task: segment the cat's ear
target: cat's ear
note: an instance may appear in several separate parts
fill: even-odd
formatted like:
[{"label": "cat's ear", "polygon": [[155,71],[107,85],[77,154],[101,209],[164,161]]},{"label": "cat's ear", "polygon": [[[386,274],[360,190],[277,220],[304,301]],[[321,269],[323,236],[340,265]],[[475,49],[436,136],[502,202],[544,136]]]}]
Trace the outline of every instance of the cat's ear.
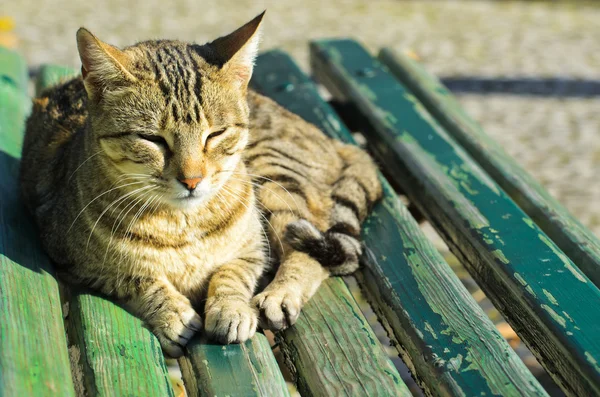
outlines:
[{"label": "cat's ear", "polygon": [[100,40],[85,28],[80,28],[76,34],[78,50],[82,64],[82,75],[87,92],[90,97],[98,100],[104,92],[114,87],[119,87],[135,81],[135,77],[127,70],[131,63],[130,57],[119,49]]},{"label": "cat's ear", "polygon": [[251,77],[255,60],[257,55],[260,38],[260,26],[265,12],[264,10],[261,14],[235,31],[212,42],[209,45],[216,53],[218,57],[223,63],[223,71],[234,78],[242,87],[246,87]]}]

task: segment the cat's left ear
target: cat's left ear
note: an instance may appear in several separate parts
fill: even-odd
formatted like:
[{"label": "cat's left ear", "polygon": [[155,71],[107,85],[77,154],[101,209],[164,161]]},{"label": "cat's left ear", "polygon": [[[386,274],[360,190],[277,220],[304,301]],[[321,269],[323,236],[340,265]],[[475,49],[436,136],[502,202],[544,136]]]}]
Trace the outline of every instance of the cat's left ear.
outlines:
[{"label": "cat's left ear", "polygon": [[82,64],[82,75],[85,87],[90,97],[97,100],[101,99],[102,95],[114,88],[121,87],[136,81],[135,77],[128,70],[132,62],[129,56],[124,52],[113,46],[103,42],[85,28],[80,28],[77,32],[77,44],[80,57]]},{"label": "cat's left ear", "polygon": [[255,59],[257,55],[260,38],[260,27],[265,12],[264,10],[261,14],[235,31],[212,42],[209,45],[216,53],[221,62],[223,62],[223,71],[233,78],[240,86],[245,88],[248,84],[252,74]]}]

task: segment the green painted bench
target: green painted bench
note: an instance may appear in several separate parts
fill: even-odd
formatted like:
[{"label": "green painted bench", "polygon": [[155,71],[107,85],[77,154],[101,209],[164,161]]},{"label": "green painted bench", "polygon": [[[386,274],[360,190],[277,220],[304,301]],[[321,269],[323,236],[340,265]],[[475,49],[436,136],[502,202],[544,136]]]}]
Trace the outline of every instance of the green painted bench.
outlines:
[{"label": "green painted bench", "polygon": [[[354,144],[347,122],[359,124],[372,152],[391,182],[381,177],[385,195],[364,225],[363,234],[367,249],[362,269],[355,275],[358,283],[420,387],[429,395],[547,395],[543,389],[506,342],[423,232],[391,186],[400,186],[434,226],[549,373],[567,394],[577,396],[600,395],[600,243],[519,167],[465,115],[449,93],[413,60],[384,50],[377,61],[354,40],[324,40],[311,43],[311,60],[314,77],[328,88],[336,102],[349,107],[353,118],[342,120],[319,95],[315,85],[284,52],[273,51],[260,55],[252,82],[253,87],[321,128],[328,135]],[[17,180],[23,124],[30,107],[26,64],[16,53],[0,48],[0,392],[4,396],[114,396],[174,396],[159,343],[140,321],[103,297],[59,284],[52,265],[41,249],[34,226],[19,202]],[[295,326],[275,336],[300,393],[307,396],[370,395],[411,395],[342,279],[327,280],[304,310]],[[179,362],[188,396],[281,396],[290,394],[269,343],[262,333],[242,345],[221,346],[197,337]],[[72,69],[45,65],[37,75],[36,87],[38,91],[74,74]]]}]

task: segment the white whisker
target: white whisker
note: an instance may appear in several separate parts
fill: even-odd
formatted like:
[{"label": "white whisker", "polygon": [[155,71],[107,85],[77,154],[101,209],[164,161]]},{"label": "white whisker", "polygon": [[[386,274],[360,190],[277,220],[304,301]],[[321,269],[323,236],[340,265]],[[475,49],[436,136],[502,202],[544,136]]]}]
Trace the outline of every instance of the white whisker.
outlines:
[{"label": "white whisker", "polygon": [[101,197],[115,190],[125,187],[137,184],[143,183],[143,181],[136,181],[138,182],[134,182],[123,185],[118,186],[108,190],[102,193],[97,196],[86,205],[78,214],[75,218],[67,232],[68,234],[72,228],[77,220],[81,215],[89,206],[90,205]]}]

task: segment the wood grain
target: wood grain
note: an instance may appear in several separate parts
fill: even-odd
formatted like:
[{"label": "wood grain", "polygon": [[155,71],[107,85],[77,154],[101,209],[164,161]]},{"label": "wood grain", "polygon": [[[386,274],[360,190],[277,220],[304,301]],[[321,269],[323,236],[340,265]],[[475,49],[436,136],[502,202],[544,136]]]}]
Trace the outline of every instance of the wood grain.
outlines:
[{"label": "wood grain", "polygon": [[465,112],[453,96],[436,77],[430,74],[417,62],[407,56],[383,49],[378,57],[388,66],[390,70],[419,100],[457,142],[465,148],[468,152],[536,223],[571,259],[596,285],[600,287],[600,240],[577,220],[528,173],[520,166],[492,139],[483,131],[482,127]]},{"label": "wood grain", "polygon": [[194,338],[187,347],[188,353],[183,357],[179,361],[186,388],[190,397],[203,396],[260,396],[264,397],[289,396],[287,386],[272,353],[269,343],[264,335],[256,333],[254,337],[243,344],[222,345],[214,343],[202,338]]},{"label": "wood grain", "polygon": [[[541,387],[497,331],[429,241],[425,237],[387,182],[381,177],[384,188],[384,199],[374,209],[363,228],[363,237],[368,248],[364,268],[356,274],[367,296],[371,299],[375,309],[422,388],[428,395],[477,395],[481,394],[522,395],[546,395]],[[259,57],[257,68],[270,68],[255,85],[281,104],[316,125],[329,135],[349,143],[355,143],[351,134],[328,104],[319,97],[315,86],[298,68],[284,52],[272,51]]]},{"label": "wood grain", "polygon": [[33,221],[21,203],[18,186],[18,168],[24,129],[24,122],[30,108],[30,100],[27,95],[27,68],[23,59],[16,53],[0,48],[0,393],[4,396],[71,396],[75,394],[72,382],[58,286],[54,270],[39,241]]},{"label": "wood grain", "polygon": [[[400,376],[377,339],[343,281],[339,278],[332,278],[325,281],[314,296],[303,309],[301,316],[295,326],[278,335],[278,340],[296,376],[299,390],[304,395],[327,396],[358,395],[411,395]],[[306,84],[306,78],[288,56],[277,52],[270,52],[259,56],[251,85],[262,93],[275,99],[294,112],[313,120],[318,125],[322,124],[314,112],[323,101],[316,95],[297,95],[304,91],[295,89],[297,84]],[[337,122],[333,117],[329,121]]]},{"label": "wood grain", "polygon": [[[75,370],[82,379],[85,390],[89,396],[119,396],[136,395],[164,397],[174,395],[159,342],[151,332],[145,328],[140,320],[104,297],[76,288],[68,288],[69,313],[68,320],[70,340],[76,356]],[[42,90],[58,83],[76,74],[75,70],[59,66],[46,65],[41,68],[36,89]]]},{"label": "wood grain", "polygon": [[375,155],[439,231],[452,250],[467,267],[473,276],[548,371],[567,394],[578,396],[600,394],[600,310],[600,291],[574,264],[449,135],[426,110],[423,105],[357,43],[350,40],[323,40],[312,44],[312,63],[320,81],[334,88],[336,99],[353,103],[358,111],[372,126],[366,131]]}]

